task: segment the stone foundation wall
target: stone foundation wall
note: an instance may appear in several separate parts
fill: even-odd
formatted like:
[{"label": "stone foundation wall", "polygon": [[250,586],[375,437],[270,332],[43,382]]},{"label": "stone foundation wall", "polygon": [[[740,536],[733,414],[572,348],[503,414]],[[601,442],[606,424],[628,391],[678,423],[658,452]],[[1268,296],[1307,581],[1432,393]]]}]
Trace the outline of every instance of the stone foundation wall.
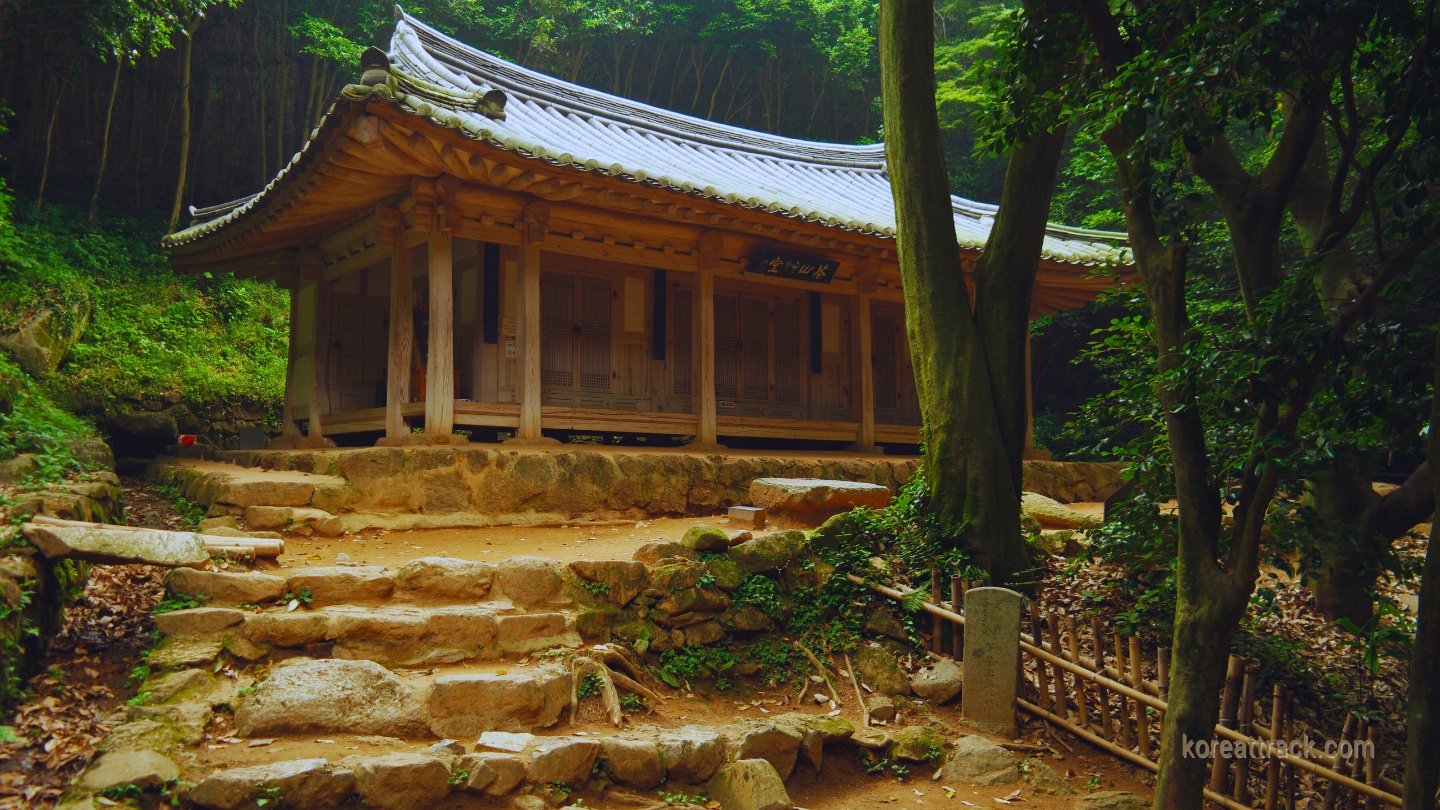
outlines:
[{"label": "stone foundation wall", "polygon": [[[188,497],[211,508],[213,514],[238,514],[255,505],[316,508],[340,517],[345,529],[462,526],[651,516],[711,514],[727,505],[747,503],[749,483],[760,477],[824,478],[875,483],[897,490],[914,474],[919,462],[915,458],[887,457],[729,455],[571,449],[517,451],[495,446],[463,446],[305,450],[232,451],[214,454],[213,459],[247,469],[163,458],[152,467],[151,475],[179,485]],[[1120,485],[1118,465],[1039,461],[1026,461],[1026,486],[1061,501],[1101,500]],[[275,471],[275,475],[254,475],[257,470]]]}]

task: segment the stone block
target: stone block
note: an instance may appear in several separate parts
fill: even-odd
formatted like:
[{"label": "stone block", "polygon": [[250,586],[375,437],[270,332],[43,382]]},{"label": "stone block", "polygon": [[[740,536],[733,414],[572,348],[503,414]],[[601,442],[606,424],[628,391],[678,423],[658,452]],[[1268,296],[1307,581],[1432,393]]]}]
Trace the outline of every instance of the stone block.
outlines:
[{"label": "stone block", "polygon": [[981,587],[969,589],[964,598],[966,622],[964,658],[965,664],[962,715],[967,722],[983,730],[1006,736],[1014,736],[1016,729],[1015,709],[1018,692],[1020,616],[1023,599],[1020,593],[1003,588]]},{"label": "stone block", "polygon": [[765,527],[768,519],[768,514],[766,510],[758,507],[742,506],[730,506],[727,510],[727,516],[730,522],[744,527],[748,529],[760,529]]}]

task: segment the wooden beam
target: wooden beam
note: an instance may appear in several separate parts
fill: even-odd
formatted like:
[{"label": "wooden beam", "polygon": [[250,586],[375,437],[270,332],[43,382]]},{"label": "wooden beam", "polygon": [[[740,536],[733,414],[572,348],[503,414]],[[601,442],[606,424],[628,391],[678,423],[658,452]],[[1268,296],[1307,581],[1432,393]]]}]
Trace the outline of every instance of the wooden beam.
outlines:
[{"label": "wooden beam", "polygon": [[284,399],[282,410],[282,426],[281,436],[292,441],[300,437],[300,432],[293,417],[298,388],[297,367],[300,340],[298,331],[301,314],[299,305],[300,295],[299,273],[295,273],[290,276],[288,285],[290,321]]},{"label": "wooden beam", "polygon": [[860,433],[857,449],[870,450],[876,449],[875,412],[875,386],[873,360],[874,351],[873,347],[872,304],[870,295],[861,295],[857,298],[859,310],[858,325],[860,351],[859,366],[859,401]]},{"label": "wooden beam", "polygon": [[696,343],[698,347],[698,394],[695,398],[697,414],[697,430],[693,444],[700,448],[718,447],[715,348],[714,271],[718,261],[720,234],[710,233],[702,234],[699,244],[699,266],[696,305],[698,311]]},{"label": "wooden beam", "polygon": [[452,257],[453,242],[451,235],[435,233],[430,237],[428,250],[429,320],[425,419],[425,433],[432,435],[450,436],[453,432],[454,416],[454,368],[453,323],[454,319]]},{"label": "wooden beam", "polygon": [[391,262],[386,411],[386,434],[389,438],[407,435],[408,430],[401,407],[410,400],[410,377],[414,335],[413,312],[413,263],[411,247],[404,245],[403,235],[396,235]]},{"label": "wooden beam", "polygon": [[521,378],[520,383],[520,417],[516,438],[523,441],[534,441],[542,438],[541,325],[540,294],[540,249],[543,226],[529,220],[522,230],[522,243],[519,248],[521,316],[519,327],[521,340],[520,355]]},{"label": "wooden beam", "polygon": [[305,282],[314,286],[314,333],[312,343],[313,377],[308,436],[319,439],[324,435],[323,416],[329,410],[328,379],[330,346],[332,342],[331,325],[333,305],[332,298],[332,283],[324,279],[318,252],[308,249],[301,257],[302,266],[301,275]]}]

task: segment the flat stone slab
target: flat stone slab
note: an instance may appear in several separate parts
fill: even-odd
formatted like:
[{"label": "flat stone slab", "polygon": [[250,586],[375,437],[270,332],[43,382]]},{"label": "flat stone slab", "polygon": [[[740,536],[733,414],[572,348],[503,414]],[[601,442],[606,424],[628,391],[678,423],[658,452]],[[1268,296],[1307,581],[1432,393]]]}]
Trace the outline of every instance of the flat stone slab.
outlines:
[{"label": "flat stone slab", "polygon": [[27,523],[22,528],[23,535],[49,560],[72,559],[101,564],[148,564],[171,567],[201,566],[211,558],[202,539],[194,533],[169,531],[70,527]]},{"label": "flat stone slab", "polygon": [[751,505],[774,513],[813,519],[821,519],[859,507],[877,509],[888,505],[892,495],[890,487],[872,483],[806,478],[758,478],[751,483],[748,494]]}]

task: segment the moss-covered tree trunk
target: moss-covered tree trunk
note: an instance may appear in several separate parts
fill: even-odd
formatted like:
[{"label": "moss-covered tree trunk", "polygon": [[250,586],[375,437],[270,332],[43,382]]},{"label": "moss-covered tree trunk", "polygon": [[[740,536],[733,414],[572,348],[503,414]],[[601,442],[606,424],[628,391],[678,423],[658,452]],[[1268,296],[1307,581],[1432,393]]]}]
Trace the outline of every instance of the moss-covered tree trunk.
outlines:
[{"label": "moss-covered tree trunk", "polygon": [[[1418,623],[1410,667],[1407,712],[1407,742],[1404,777],[1404,810],[1433,810],[1436,806],[1436,794],[1440,787],[1440,758],[1435,755],[1440,746],[1440,542],[1440,510],[1434,516],[1421,579],[1418,610]],[[1431,469],[1440,469],[1440,333],[1436,335],[1436,375],[1429,430],[1428,458]],[[1433,476],[1431,483],[1434,502],[1440,505],[1440,476]]]},{"label": "moss-covered tree trunk", "polygon": [[1064,129],[1037,134],[1010,153],[998,216],[974,272],[976,288],[973,303],[962,271],[935,104],[933,3],[928,0],[884,0],[881,5],[880,41],[886,154],[896,208],[898,257],[905,294],[907,332],[925,429],[924,456],[930,508],[944,531],[1001,585],[1023,583],[1033,562],[1020,530],[1021,463],[1025,440],[1025,339],[1034,284]]}]

